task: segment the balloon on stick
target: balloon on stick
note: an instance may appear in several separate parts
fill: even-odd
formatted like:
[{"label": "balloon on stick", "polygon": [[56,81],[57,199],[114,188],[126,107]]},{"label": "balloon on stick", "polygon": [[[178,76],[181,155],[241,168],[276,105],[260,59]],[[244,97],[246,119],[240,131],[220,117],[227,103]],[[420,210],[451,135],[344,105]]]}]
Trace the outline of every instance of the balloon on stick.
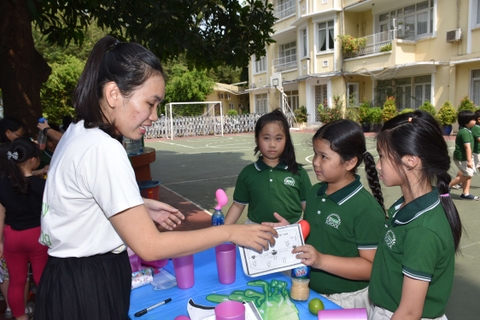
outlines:
[{"label": "balloon on stick", "polygon": [[219,210],[228,203],[228,197],[224,190],[222,189],[217,189],[216,192],[217,205],[215,208],[215,210]]}]

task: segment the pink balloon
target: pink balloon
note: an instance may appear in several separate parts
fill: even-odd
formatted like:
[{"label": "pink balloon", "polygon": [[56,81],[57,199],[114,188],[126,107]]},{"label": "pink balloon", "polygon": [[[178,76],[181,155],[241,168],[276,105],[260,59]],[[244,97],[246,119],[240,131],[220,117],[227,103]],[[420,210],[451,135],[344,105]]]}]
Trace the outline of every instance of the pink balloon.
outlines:
[{"label": "pink balloon", "polygon": [[218,205],[215,208],[215,210],[219,210],[228,203],[228,197],[224,190],[222,189],[217,189],[216,192],[216,197]]}]

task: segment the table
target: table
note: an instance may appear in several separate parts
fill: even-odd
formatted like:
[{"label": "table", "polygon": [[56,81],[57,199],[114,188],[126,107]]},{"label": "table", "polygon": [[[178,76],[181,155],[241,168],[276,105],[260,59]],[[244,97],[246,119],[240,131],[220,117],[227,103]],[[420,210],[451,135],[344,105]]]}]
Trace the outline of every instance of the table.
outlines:
[{"label": "table", "polygon": [[[228,285],[221,284],[218,279],[215,256],[215,251],[213,248],[201,252],[194,255],[195,272],[195,285],[189,289],[180,289],[176,287],[165,290],[155,291],[151,285],[147,285],[139,288],[133,289],[131,293],[131,300],[129,312],[130,319],[148,320],[152,319],[173,320],[176,316],[183,315],[188,316],[187,307],[188,300],[192,298],[195,303],[208,306],[215,306],[216,304],[206,300],[206,296],[213,293],[218,294],[229,294],[235,290],[242,290],[251,289],[261,292],[262,288],[248,286],[246,282],[258,280],[264,280],[269,282],[274,279],[284,281],[288,283],[288,289],[291,285],[291,279],[282,273],[277,273],[253,278],[245,275],[241,266],[241,260],[237,249],[237,257],[236,281]],[[299,316],[301,320],[308,319],[318,319],[308,312],[308,301],[300,302],[292,300],[299,311]],[[153,305],[168,298],[172,298],[172,302],[157,308],[140,317],[134,317],[134,313]],[[317,297],[323,301],[325,305],[325,309],[340,309],[342,308],[310,289],[310,299]],[[172,261],[170,260],[164,268],[171,273],[174,274]]]}]

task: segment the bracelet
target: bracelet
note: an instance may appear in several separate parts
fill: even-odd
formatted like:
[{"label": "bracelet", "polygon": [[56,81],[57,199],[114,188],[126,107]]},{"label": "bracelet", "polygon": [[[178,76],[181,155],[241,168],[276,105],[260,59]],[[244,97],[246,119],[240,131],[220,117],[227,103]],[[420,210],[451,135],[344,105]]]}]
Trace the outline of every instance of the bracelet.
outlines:
[{"label": "bracelet", "polygon": [[47,127],[43,129],[43,134],[46,135],[47,135],[47,131],[52,128],[48,127]]}]

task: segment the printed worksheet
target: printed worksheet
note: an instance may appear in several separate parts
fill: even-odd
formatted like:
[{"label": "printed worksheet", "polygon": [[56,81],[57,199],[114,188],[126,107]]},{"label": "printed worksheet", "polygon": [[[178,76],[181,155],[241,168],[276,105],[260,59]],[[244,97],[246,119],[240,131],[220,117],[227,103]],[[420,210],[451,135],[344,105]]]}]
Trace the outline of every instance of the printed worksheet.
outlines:
[{"label": "printed worksheet", "polygon": [[274,246],[263,252],[259,253],[253,250],[239,246],[239,249],[244,273],[249,276],[254,277],[286,270],[292,269],[303,265],[300,260],[295,257],[291,252],[295,247],[304,245],[304,241],[301,228],[298,224],[293,224],[287,226],[275,228],[279,235]]}]

